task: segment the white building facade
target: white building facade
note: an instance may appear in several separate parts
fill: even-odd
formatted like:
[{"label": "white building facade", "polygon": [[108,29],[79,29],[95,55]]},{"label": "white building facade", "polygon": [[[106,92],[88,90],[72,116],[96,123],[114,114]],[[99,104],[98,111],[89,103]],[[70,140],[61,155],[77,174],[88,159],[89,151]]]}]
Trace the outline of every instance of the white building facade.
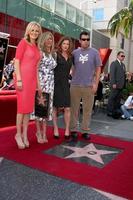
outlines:
[{"label": "white building facade", "polygon": [[[127,71],[133,72],[133,68],[131,64],[129,65],[131,66],[127,66],[127,61],[129,50],[128,45],[129,47],[129,43],[128,39],[126,39],[122,33],[119,33],[118,37],[111,37],[108,31],[107,30],[108,23],[112,16],[120,10],[125,7],[128,6],[129,0],[65,0],[69,3],[79,8],[87,14],[91,15],[93,18],[93,29],[99,30],[101,32],[107,36],[110,37],[110,47],[112,50],[112,52],[109,59],[109,66],[111,62],[116,59],[116,55],[119,50],[123,50],[124,51],[126,56],[125,61]],[[132,55],[130,59],[130,63],[133,63],[133,58]],[[133,51],[133,47],[132,45],[132,49]]]}]

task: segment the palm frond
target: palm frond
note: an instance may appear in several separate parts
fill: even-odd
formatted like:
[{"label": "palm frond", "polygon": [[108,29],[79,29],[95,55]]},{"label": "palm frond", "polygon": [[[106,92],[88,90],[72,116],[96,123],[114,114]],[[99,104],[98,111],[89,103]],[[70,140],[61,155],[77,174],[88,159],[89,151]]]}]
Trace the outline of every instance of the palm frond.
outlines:
[{"label": "palm frond", "polygon": [[133,25],[133,0],[131,0],[130,7],[131,10],[132,7],[132,12],[130,9],[126,7],[122,9],[114,15],[113,15],[111,19],[109,20],[107,29],[111,31],[110,32],[111,36],[115,36],[117,37],[119,32],[122,31],[123,31],[123,32],[126,38],[127,37],[128,37],[130,32]]}]

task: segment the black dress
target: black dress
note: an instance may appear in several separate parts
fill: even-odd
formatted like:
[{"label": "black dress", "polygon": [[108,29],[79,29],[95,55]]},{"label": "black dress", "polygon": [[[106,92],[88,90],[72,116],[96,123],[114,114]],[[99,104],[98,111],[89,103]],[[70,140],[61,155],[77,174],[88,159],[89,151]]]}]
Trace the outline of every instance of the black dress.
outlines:
[{"label": "black dress", "polygon": [[54,81],[55,85],[54,86],[54,101],[53,103],[54,107],[70,107],[70,93],[69,78],[70,70],[72,66],[72,58],[68,58],[67,61],[62,55],[58,54],[57,55],[57,65],[55,69],[54,70]]}]

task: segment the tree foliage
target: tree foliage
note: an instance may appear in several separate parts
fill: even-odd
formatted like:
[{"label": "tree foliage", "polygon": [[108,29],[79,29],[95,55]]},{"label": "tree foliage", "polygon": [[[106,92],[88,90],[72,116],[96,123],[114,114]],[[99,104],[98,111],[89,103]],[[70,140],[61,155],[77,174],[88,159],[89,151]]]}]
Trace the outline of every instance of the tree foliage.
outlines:
[{"label": "tree foliage", "polygon": [[132,31],[133,25],[133,0],[130,0],[129,6],[122,9],[114,15],[113,15],[111,19],[109,20],[107,29],[111,31],[110,32],[111,36],[115,36],[117,37],[119,32],[122,32],[125,36],[127,39],[129,36],[130,40],[131,38],[130,39]]}]

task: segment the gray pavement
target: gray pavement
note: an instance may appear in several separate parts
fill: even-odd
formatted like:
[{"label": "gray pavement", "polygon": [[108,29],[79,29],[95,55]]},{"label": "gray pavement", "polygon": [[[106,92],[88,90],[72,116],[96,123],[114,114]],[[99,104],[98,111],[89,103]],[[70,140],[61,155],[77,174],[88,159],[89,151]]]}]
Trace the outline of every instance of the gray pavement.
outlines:
[{"label": "gray pavement", "polygon": [[[121,119],[113,119],[112,117],[108,117],[106,114],[106,111],[103,109],[98,108],[95,113],[92,114],[92,117],[90,126],[91,130],[90,133],[93,134],[93,133],[96,134],[106,135],[108,136],[120,138],[131,141],[133,140],[133,121],[129,120]],[[59,126],[63,128],[64,126],[64,124],[63,119],[61,114],[59,117]],[[80,124],[82,116],[81,114],[79,121],[79,131],[83,132],[82,131],[80,128]]]},{"label": "gray pavement", "polygon": [[92,189],[88,187],[77,184],[70,181],[66,180],[44,173],[41,172],[37,170],[32,169],[16,163],[12,161],[5,160],[1,163],[0,172],[0,178],[1,176],[0,185],[0,200],[94,200],[92,199],[101,200],[108,200],[108,197],[107,197]]}]

